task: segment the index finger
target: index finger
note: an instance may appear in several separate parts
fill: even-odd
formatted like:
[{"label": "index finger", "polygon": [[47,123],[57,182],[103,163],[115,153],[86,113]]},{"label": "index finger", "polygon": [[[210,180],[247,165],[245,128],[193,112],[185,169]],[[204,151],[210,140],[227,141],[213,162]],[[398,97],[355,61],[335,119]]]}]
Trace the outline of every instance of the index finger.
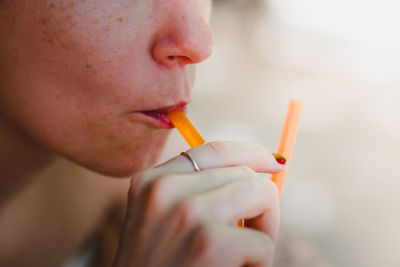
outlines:
[{"label": "index finger", "polygon": [[[188,150],[192,155],[194,159],[198,164],[201,170],[220,167],[228,167],[232,166],[245,165],[257,172],[274,173],[278,173],[285,170],[285,165],[278,163],[273,154],[262,146],[255,143],[218,141],[214,141],[193,148]],[[186,157],[182,156],[178,156],[154,168],[154,171],[163,173],[167,168],[169,172],[180,173],[186,173],[194,171],[193,167]]]}]

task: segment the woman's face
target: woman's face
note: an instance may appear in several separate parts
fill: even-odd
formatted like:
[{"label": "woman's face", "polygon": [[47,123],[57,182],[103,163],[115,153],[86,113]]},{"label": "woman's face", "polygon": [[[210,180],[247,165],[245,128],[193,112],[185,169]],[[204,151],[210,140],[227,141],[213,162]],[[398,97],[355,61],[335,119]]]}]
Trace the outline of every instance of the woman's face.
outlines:
[{"label": "woman's face", "polygon": [[209,0],[19,0],[3,0],[0,6],[0,111],[1,121],[7,121],[27,138],[31,138],[42,145],[84,166],[103,173],[116,176],[126,176],[150,166],[156,159],[170,131],[161,127],[140,111],[157,109],[178,104],[184,104],[190,101],[194,72],[190,64],[201,62],[210,55],[212,44],[210,33],[207,24],[212,6]]}]

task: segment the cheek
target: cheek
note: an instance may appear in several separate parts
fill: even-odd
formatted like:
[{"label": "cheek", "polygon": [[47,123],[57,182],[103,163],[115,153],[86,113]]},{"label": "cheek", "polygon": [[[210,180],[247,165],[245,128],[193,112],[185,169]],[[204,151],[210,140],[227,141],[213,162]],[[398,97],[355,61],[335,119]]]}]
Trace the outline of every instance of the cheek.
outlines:
[{"label": "cheek", "polygon": [[[91,106],[96,106],[96,109],[102,108],[111,104],[120,105],[127,99],[133,99],[132,94],[139,100],[141,95],[146,93],[147,82],[151,76],[147,47],[149,34],[139,23],[142,15],[135,13],[142,9],[127,11],[121,7],[120,1],[112,1],[116,4],[100,0],[86,8],[85,4],[80,4],[78,15],[70,14],[68,10],[61,14],[56,13],[46,24],[42,33],[42,42],[39,46],[40,62],[46,57],[48,64],[43,69],[52,70],[54,78],[58,83],[64,85],[60,88],[59,95],[67,100],[75,99],[77,108],[85,106],[86,111]],[[49,58],[47,54],[53,54]],[[129,103],[133,105],[137,103]]]},{"label": "cheek", "polygon": [[[100,0],[99,6],[81,3],[77,6],[74,1],[54,1],[48,9],[44,9],[41,13],[36,15],[32,20],[36,24],[35,31],[27,38],[33,41],[33,55],[37,55],[36,59],[40,59],[38,63],[46,63],[48,69],[53,67],[53,72],[58,79],[81,80],[83,75],[87,81],[88,76],[93,76],[105,69],[110,70],[112,60],[123,60],[122,53],[117,54],[121,49],[121,43],[125,44],[126,40],[121,40],[115,39],[116,28],[120,28],[124,21],[124,13],[110,5],[102,7]],[[110,72],[106,76],[99,74],[97,78],[101,77],[104,79],[111,76]],[[65,2],[71,4],[66,6]]]},{"label": "cheek", "polygon": [[[45,8],[34,10],[32,15],[22,19],[24,25],[21,29],[17,38],[20,42],[15,72],[26,78],[14,82],[10,87],[17,88],[7,98],[11,100],[18,99],[9,110],[14,110],[14,116],[36,140],[60,154],[84,166],[110,175],[123,176],[150,166],[156,159],[168,135],[166,130],[153,129],[139,122],[131,121],[120,115],[134,108],[146,97],[146,81],[150,80],[147,64],[145,39],[148,33],[138,31],[140,27],[133,27],[135,22],[127,19],[126,12],[117,3],[121,1],[100,1],[82,1],[78,6],[78,1],[45,1],[50,5]],[[133,79],[129,73],[133,73],[141,79]],[[136,35],[140,35],[142,41],[134,40]],[[31,25],[32,31],[21,30],[26,29]],[[96,9],[94,2],[99,4]]]},{"label": "cheek", "polygon": [[[127,34],[128,31],[133,32],[138,31],[138,27],[126,26],[132,25],[132,21],[128,22],[126,13],[119,5],[100,0],[98,1],[84,1],[80,3],[76,1],[51,1],[45,8],[37,10],[22,25],[27,26],[32,24],[32,31],[28,32],[21,31],[16,39],[20,40],[18,57],[17,72],[28,78],[21,84],[15,87],[24,88],[23,94],[30,90],[30,98],[38,103],[49,103],[48,109],[43,107],[45,113],[54,108],[62,113],[62,120],[68,120],[68,116],[75,121],[82,115],[88,116],[92,119],[98,119],[109,114],[120,112],[117,107],[126,110],[137,104],[133,101],[146,93],[146,82],[150,73],[146,67],[145,40],[134,40],[135,34]],[[133,80],[131,73],[140,78]],[[134,100],[128,104],[126,99]],[[56,101],[57,105],[52,105],[52,101]]]}]

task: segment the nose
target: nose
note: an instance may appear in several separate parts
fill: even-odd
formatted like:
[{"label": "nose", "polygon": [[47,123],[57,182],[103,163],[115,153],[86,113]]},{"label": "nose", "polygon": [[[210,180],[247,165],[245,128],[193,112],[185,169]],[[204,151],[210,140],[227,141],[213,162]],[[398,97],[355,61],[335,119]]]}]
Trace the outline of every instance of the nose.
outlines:
[{"label": "nose", "polygon": [[194,5],[189,5],[190,1],[181,1],[185,3],[177,7],[168,10],[167,16],[165,16],[164,23],[160,24],[160,31],[155,37],[152,49],[152,56],[154,60],[163,65],[170,67],[178,65],[183,66],[189,64],[193,64],[201,62],[208,58],[211,55],[213,43],[211,33],[204,17],[203,18],[199,9]]}]

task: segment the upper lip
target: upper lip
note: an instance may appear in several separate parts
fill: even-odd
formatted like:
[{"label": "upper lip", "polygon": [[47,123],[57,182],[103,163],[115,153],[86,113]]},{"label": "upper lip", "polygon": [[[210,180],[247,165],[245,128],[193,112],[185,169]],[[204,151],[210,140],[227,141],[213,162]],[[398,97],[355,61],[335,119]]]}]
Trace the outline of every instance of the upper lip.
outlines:
[{"label": "upper lip", "polygon": [[144,110],[141,112],[153,112],[166,113],[173,110],[185,110],[185,108],[188,103],[189,102],[183,101],[181,101],[176,104],[159,108],[150,110]]}]

